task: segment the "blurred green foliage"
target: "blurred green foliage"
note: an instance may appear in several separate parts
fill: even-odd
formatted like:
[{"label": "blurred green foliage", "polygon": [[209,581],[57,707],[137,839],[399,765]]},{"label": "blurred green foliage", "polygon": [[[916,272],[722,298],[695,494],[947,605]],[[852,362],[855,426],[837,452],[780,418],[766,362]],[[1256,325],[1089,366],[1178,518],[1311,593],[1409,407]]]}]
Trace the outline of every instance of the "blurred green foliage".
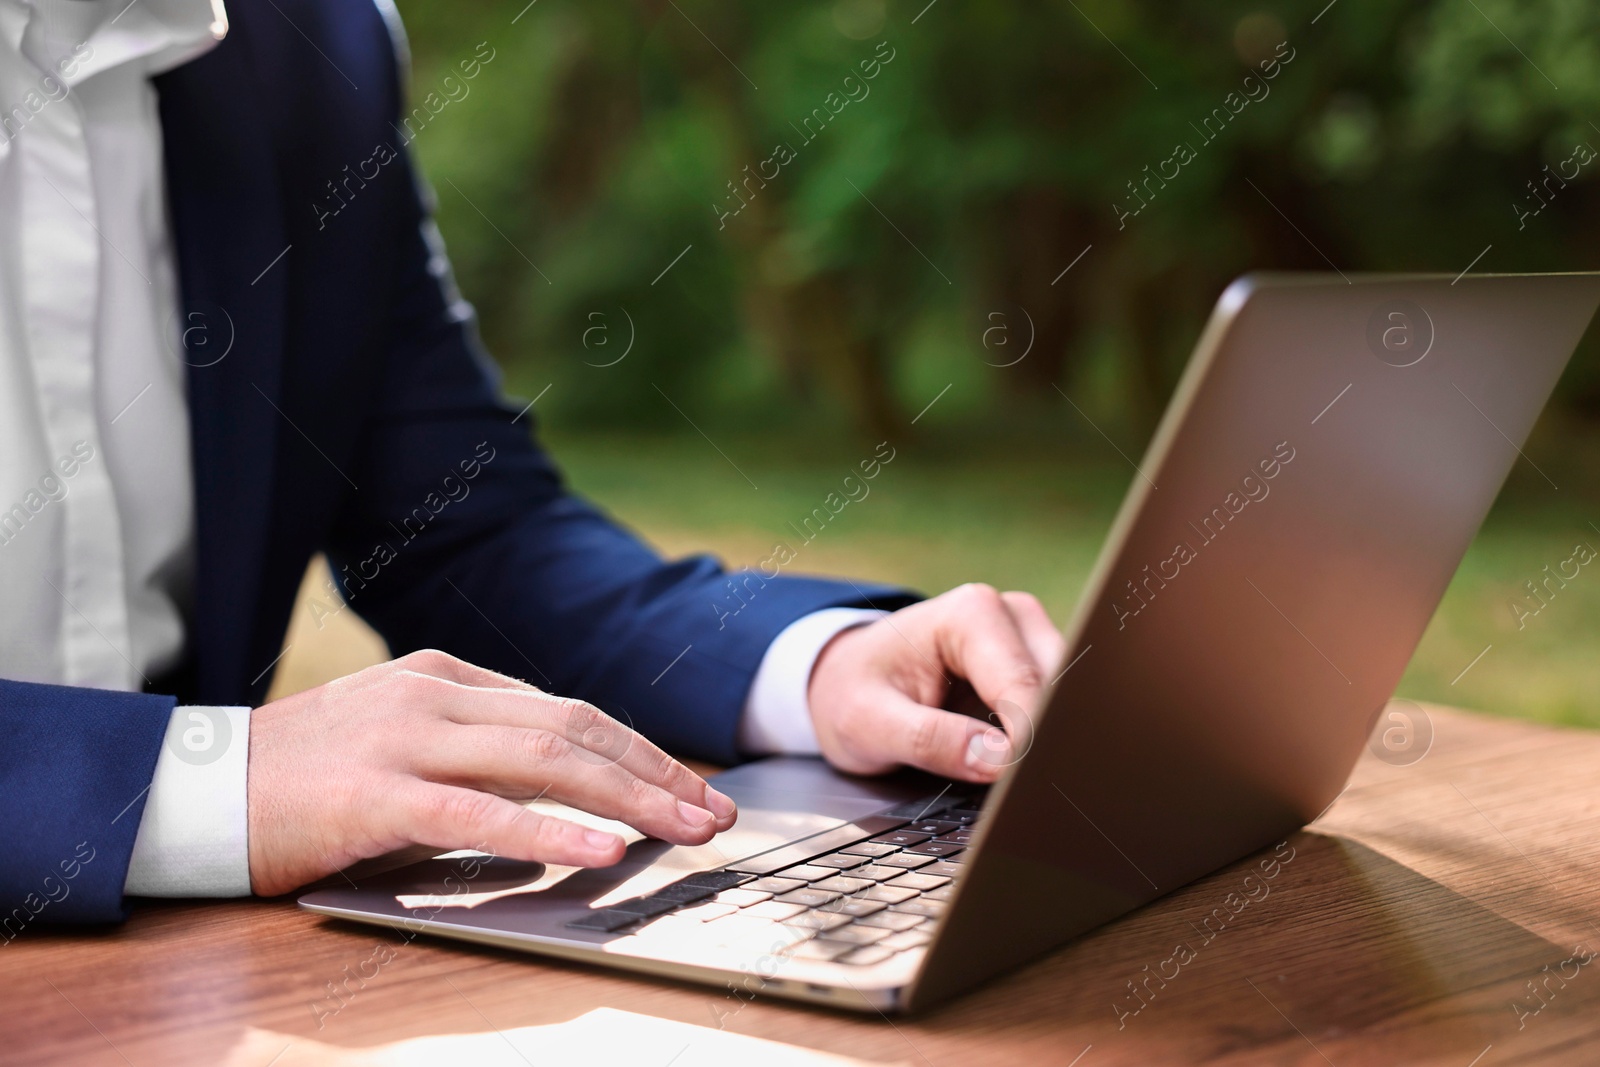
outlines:
[{"label": "blurred green foliage", "polygon": [[[1310,0],[1292,5],[1228,0],[1038,0],[1018,4],[915,0],[588,0],[456,4],[400,0],[414,49],[413,100],[446,99],[413,144],[432,183],[459,280],[514,391],[537,402],[546,435],[578,484],[673,552],[712,548],[735,564],[752,564],[860,458],[856,435],[881,433],[909,443],[870,505],[807,550],[799,570],[861,574],[935,591],[968,579],[1036,590],[1060,620],[1069,615],[1131,470],[1056,392],[1063,389],[1127,455],[1137,456],[1216,297],[1232,277],[1255,268],[1457,271],[1486,271],[1595,269],[1600,210],[1596,163],[1538,201],[1529,190],[1584,144],[1600,147],[1600,6],[1589,0]],[[1527,450],[1563,491],[1520,462],[1413,660],[1402,693],[1553,721],[1600,725],[1592,637],[1600,623],[1600,585],[1576,584],[1524,629],[1512,609],[1527,581],[1600,524],[1600,352],[1590,338]],[[1142,187],[1149,203],[1132,217],[1129,182],[1143,182],[1183,142],[1197,149],[1172,180]],[[483,42],[494,57],[467,83],[454,74]],[[1287,58],[1262,82],[1261,60]]]},{"label": "blurred green foliage", "polygon": [[[444,79],[484,41],[495,57],[416,137],[461,282],[514,389],[529,397],[551,385],[539,411],[556,424],[731,427],[816,426],[872,432],[902,429],[947,382],[956,385],[918,428],[993,422],[1052,424],[1063,417],[1057,384],[1111,426],[1138,435],[1153,423],[1214,299],[1232,276],[1256,268],[1460,271],[1491,243],[1477,271],[1595,268],[1600,166],[1589,166],[1534,218],[1528,185],[1584,142],[1600,147],[1600,9],[1592,0],[1341,0],[1290,5],[1228,0],[1044,0],[1028,3],[886,1],[524,0],[468,5],[401,0],[414,55],[413,95],[452,91]],[[1118,203],[1184,140],[1198,156],[1119,229]],[[1569,409],[1600,413],[1600,374],[1588,349],[1563,385]],[[1196,128],[1233,93],[1263,90],[1208,144]],[[1269,83],[1244,81],[1285,40],[1294,57]],[[893,53],[868,81],[861,62]],[[784,144],[794,158],[763,165]]]},{"label": "blurred green foliage", "polygon": [[[800,544],[787,525],[809,513],[864,453],[850,442],[822,441],[795,448],[793,439],[768,433],[719,438],[761,490],[753,493],[697,436],[609,433],[554,432],[551,443],[576,483],[638,526],[671,553],[714,550],[734,565],[755,566],[781,540],[801,545],[796,570],[865,576],[936,593],[966,580],[1033,591],[1059,622],[1070,618],[1131,476],[1129,467],[1104,447],[1077,455],[976,441],[958,449],[936,439],[901,449],[859,508],[852,504],[811,543]],[[1525,583],[1543,578],[1542,568],[1570,557],[1577,542],[1600,547],[1600,514],[1592,491],[1600,465],[1600,434],[1577,434],[1559,417],[1543,422],[1527,449],[1564,490],[1557,494],[1531,465],[1518,462],[1483,529],[1474,541],[1398,687],[1401,696],[1551,723],[1600,728],[1600,663],[1593,636],[1600,632],[1600,578],[1585,571],[1538,609]]]}]

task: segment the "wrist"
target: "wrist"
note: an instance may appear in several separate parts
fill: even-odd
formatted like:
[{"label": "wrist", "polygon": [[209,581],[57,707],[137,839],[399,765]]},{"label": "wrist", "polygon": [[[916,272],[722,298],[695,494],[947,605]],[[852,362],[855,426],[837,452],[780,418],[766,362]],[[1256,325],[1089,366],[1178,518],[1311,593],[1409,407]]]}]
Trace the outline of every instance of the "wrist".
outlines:
[{"label": "wrist", "polygon": [[835,634],[822,645],[812,665],[806,688],[808,715],[815,727],[818,707],[828,708],[840,683],[836,677],[847,675],[851,648],[862,635],[866,624],[858,624]]},{"label": "wrist", "polygon": [[852,608],[826,608],[798,618],[782,630],[771,642],[751,683],[740,725],[739,748],[747,756],[780,754],[793,755],[816,755],[821,751],[813,723],[810,692],[820,652],[843,632],[850,632],[883,616],[881,611]]}]

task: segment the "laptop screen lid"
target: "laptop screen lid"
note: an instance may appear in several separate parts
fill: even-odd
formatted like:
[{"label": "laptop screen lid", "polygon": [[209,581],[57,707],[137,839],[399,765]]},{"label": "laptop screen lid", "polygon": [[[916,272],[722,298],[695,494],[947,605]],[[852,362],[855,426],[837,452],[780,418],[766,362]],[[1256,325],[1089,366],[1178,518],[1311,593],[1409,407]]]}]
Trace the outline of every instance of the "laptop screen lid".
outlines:
[{"label": "laptop screen lid", "polygon": [[918,1008],[975,984],[1283,837],[1314,819],[1336,799],[1453,575],[1551,392],[1600,302],[1600,275],[1366,276],[1262,274],[1239,279],[1221,297],[1132,485],[1067,631],[1068,664],[1019,747],[1018,759],[992,791],[966,870],[904,1005]]}]

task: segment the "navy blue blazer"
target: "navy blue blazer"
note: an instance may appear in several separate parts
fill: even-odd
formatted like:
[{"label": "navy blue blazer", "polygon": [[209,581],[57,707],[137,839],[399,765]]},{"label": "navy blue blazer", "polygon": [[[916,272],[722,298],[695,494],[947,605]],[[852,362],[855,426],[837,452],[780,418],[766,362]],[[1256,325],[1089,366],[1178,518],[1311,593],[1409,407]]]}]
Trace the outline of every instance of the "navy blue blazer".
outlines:
[{"label": "navy blue blazer", "polygon": [[[555,467],[499,393],[492,368],[476,343],[471,309],[456,295],[397,123],[404,93],[394,37],[372,0],[227,0],[232,30],[215,51],[157,79],[184,320],[206,326],[211,353],[232,336],[224,359],[188,370],[198,549],[187,680],[168,693],[117,693],[0,680],[0,942],[36,923],[119,920],[127,864],[171,708],[177,703],[256,704],[262,698],[308,558],[322,550],[345,579],[352,607],[380,631],[395,654],[430,646],[611,711],[672,751],[733,763],[736,727],[752,676],[772,639],[793,620],[826,606],[905,604],[900,591],[800,577],[727,574],[704,556],[669,563],[565,487]],[[729,616],[731,577],[747,607]],[[330,181],[344,206],[331,214]]]}]

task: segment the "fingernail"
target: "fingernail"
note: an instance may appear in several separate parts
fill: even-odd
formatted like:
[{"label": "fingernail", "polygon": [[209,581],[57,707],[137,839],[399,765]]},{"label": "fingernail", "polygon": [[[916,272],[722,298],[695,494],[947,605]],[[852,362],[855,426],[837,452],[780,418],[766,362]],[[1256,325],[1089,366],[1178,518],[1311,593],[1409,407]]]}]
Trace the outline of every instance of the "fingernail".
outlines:
[{"label": "fingernail", "polygon": [[714,816],[711,812],[683,801],[679,799],[678,806],[681,816],[685,822],[694,827],[700,827],[713,820]]},{"label": "fingernail", "polygon": [[590,829],[584,831],[583,837],[586,843],[596,850],[609,851],[615,844],[617,840],[616,835],[597,830]]},{"label": "fingernail", "polygon": [[720,819],[729,818],[736,814],[736,805],[730,798],[707,785],[705,792],[706,803],[713,813]]},{"label": "fingernail", "polygon": [[969,770],[986,777],[993,777],[1010,762],[1010,743],[1004,732],[995,728],[972,735],[968,743],[965,763]]}]

